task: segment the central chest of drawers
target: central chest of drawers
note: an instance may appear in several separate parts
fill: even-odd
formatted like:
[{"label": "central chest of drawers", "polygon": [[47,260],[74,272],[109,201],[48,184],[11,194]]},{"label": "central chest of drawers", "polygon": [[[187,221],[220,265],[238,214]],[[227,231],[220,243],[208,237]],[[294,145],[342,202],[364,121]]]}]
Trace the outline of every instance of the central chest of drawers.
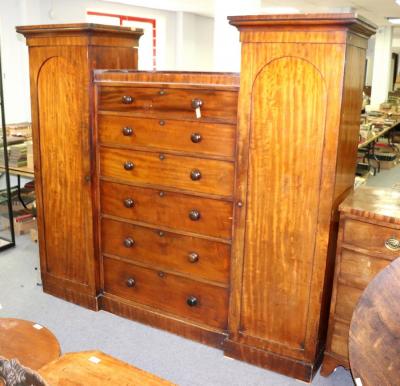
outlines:
[{"label": "central chest of drawers", "polygon": [[118,82],[111,79],[116,73],[96,72],[97,101],[96,148],[97,168],[97,196],[99,212],[100,286],[103,290],[102,307],[119,314],[150,323],[210,344],[220,344],[227,329],[233,213],[233,195],[235,167],[236,124],[238,89],[238,76],[231,74],[150,73],[128,72],[124,75],[118,74]]}]

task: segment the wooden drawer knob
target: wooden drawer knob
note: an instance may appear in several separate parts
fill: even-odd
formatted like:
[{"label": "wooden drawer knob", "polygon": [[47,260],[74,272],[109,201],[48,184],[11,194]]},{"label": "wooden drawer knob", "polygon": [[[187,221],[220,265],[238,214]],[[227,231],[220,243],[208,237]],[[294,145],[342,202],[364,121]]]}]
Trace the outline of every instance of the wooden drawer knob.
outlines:
[{"label": "wooden drawer knob", "polygon": [[125,95],[122,98],[122,103],[125,104],[132,104],[134,100],[135,99],[131,96]]},{"label": "wooden drawer knob", "polygon": [[130,127],[124,127],[122,130],[123,135],[126,136],[132,136],[133,132],[133,129]]},{"label": "wooden drawer knob", "polygon": [[200,180],[202,176],[200,170],[196,169],[192,170],[190,174],[190,178],[194,181],[196,181]]},{"label": "wooden drawer knob", "polygon": [[385,241],[385,247],[390,250],[393,251],[400,251],[400,240],[399,240],[395,238],[390,238]]},{"label": "wooden drawer knob", "polygon": [[124,164],[124,169],[128,171],[133,170],[134,168],[134,163],[131,161],[126,161]]},{"label": "wooden drawer knob", "polygon": [[192,133],[191,136],[191,140],[193,143],[197,143],[201,142],[202,138],[202,137],[200,133]]},{"label": "wooden drawer knob", "polygon": [[130,198],[125,198],[123,202],[124,202],[124,206],[127,208],[131,208],[135,206],[135,204],[134,200]]},{"label": "wooden drawer knob", "polygon": [[186,301],[188,306],[193,307],[197,306],[198,304],[198,299],[194,296],[189,296]]},{"label": "wooden drawer knob", "polygon": [[124,241],[124,245],[126,248],[130,248],[134,246],[135,242],[131,237],[127,237]]},{"label": "wooden drawer knob", "polygon": [[188,254],[188,260],[190,263],[194,263],[198,262],[199,258],[199,254],[195,252],[192,252]]},{"label": "wooden drawer knob", "polygon": [[198,221],[199,220],[201,216],[199,211],[194,209],[189,212],[189,216],[190,220],[194,221]]},{"label": "wooden drawer knob", "polygon": [[136,282],[134,278],[129,278],[126,280],[126,284],[128,288],[129,287],[131,288],[135,286],[136,284]]}]

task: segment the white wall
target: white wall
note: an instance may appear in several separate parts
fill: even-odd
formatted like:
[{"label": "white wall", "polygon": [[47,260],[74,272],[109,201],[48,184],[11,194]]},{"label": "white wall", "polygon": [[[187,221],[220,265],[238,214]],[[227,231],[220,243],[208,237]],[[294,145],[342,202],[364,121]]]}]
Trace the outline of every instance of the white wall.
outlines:
[{"label": "white wall", "polygon": [[[213,19],[188,13],[183,14],[181,27],[178,31],[178,12],[158,10],[148,8],[131,6],[115,3],[110,3],[97,0],[18,0],[12,1],[0,0],[0,41],[2,49],[3,81],[5,96],[6,122],[11,123],[30,121],[29,73],[28,52],[24,37],[15,32],[15,26],[22,25],[67,23],[86,22],[87,11],[93,11],[156,19],[157,27],[157,70],[194,70],[205,71],[212,70],[213,56]],[[177,43],[181,50],[177,55]],[[179,66],[176,59],[180,60]]]}]

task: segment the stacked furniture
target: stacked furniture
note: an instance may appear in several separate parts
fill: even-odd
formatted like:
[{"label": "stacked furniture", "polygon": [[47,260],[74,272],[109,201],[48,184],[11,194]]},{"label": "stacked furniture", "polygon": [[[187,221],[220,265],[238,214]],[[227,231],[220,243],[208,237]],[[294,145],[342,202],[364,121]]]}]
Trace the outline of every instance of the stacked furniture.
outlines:
[{"label": "stacked furniture", "polygon": [[[77,62],[73,57],[65,57],[37,80],[38,64],[53,47],[43,48],[39,59],[31,46],[31,67],[35,162],[38,173],[37,192],[42,198],[38,206],[43,283],[45,291],[93,309],[100,308],[186,336],[224,349],[226,355],[305,380],[311,380],[322,359],[326,334],[338,221],[337,206],[353,187],[367,39],[374,31],[372,26],[352,14],[308,15],[243,16],[230,18],[230,23],[240,28],[243,45],[239,95],[236,74],[172,73],[124,71],[95,71],[93,84],[87,83],[90,65],[74,66],[65,85],[65,69]],[[79,120],[80,107],[65,96],[65,89],[78,94],[84,103],[84,118],[94,111],[93,121]],[[64,151],[49,163],[53,144],[53,135],[64,143]],[[24,30],[29,44],[47,31],[32,27]],[[64,45],[61,28],[57,42]],[[115,62],[122,52],[115,51]]]},{"label": "stacked furniture", "polygon": [[377,274],[399,256],[400,250],[400,194],[397,190],[370,188],[363,187],[358,189],[345,200],[340,206],[340,227],[331,307],[327,343],[321,374],[327,376],[339,365],[349,369],[349,332],[351,319],[358,301],[364,290]]}]

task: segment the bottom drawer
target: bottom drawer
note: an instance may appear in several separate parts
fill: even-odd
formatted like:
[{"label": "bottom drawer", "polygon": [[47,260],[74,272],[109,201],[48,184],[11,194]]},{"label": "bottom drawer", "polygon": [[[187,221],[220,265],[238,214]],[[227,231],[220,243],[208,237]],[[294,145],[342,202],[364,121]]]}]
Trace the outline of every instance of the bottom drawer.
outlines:
[{"label": "bottom drawer", "polygon": [[146,268],[141,267],[110,258],[104,257],[103,263],[104,273],[104,291],[111,294],[163,311],[213,327],[226,330],[227,324],[228,290],[218,287],[198,282]]},{"label": "bottom drawer", "polygon": [[349,328],[349,324],[342,323],[338,321],[333,321],[333,326],[331,342],[330,347],[330,351],[337,355],[347,359],[348,357],[348,348]]}]

